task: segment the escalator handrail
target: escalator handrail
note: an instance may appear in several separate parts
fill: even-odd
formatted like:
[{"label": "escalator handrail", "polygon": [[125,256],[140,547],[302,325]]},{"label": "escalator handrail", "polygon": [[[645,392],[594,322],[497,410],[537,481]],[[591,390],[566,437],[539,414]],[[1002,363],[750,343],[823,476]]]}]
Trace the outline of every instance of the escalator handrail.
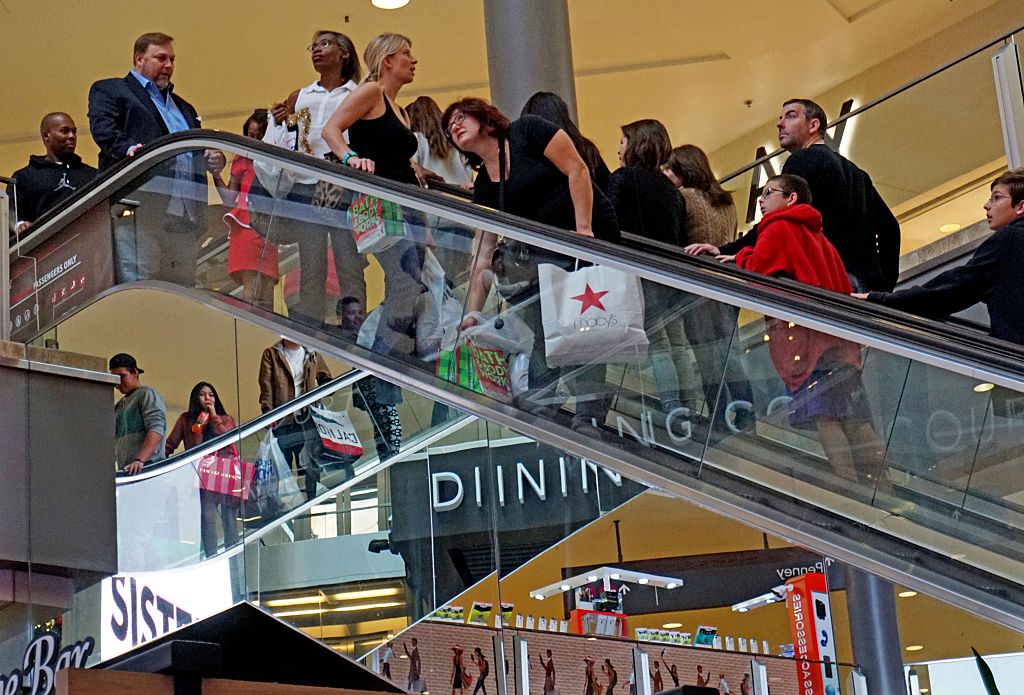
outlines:
[{"label": "escalator handrail", "polygon": [[[924,74],[905,83],[885,94],[872,100],[829,122],[824,130],[832,128],[869,110],[952,68],[986,50],[1006,41],[1019,32],[1024,31],[1024,24],[1020,24],[1015,28],[1002,34]],[[718,182],[723,184],[772,160],[785,152],[784,148],[779,148],[774,151],[762,156],[722,177]]]},{"label": "escalator handrail", "polygon": [[116,479],[117,485],[132,485],[196,462],[203,457],[252,435],[267,427],[272,423],[358,382],[369,375],[362,370],[352,370],[325,383],[282,406],[271,410],[244,424],[207,441],[202,444],[152,464],[147,464],[140,473],[133,476],[118,472]]},{"label": "escalator handrail", "polygon": [[97,198],[112,195],[155,164],[187,151],[212,147],[286,166],[360,192],[385,197],[418,210],[582,260],[610,266],[677,289],[785,320],[888,352],[1024,392],[1024,348],[965,329],[850,298],[784,279],[767,277],[675,252],[640,250],[574,234],[417,187],[384,179],[234,134],[203,130],[190,130],[168,135],[145,148],[130,161],[123,161],[74,195],[68,205],[43,217],[37,231],[13,246],[12,254],[23,253],[43,243],[95,204]]}]

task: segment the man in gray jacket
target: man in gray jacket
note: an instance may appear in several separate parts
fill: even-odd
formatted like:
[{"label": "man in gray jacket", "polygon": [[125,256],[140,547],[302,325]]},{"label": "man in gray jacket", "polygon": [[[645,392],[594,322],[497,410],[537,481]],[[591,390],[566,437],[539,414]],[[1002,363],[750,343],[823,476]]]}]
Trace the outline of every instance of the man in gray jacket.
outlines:
[{"label": "man in gray jacket", "polygon": [[115,460],[117,469],[132,475],[139,473],[146,464],[163,459],[165,455],[166,417],[164,400],[155,389],[141,384],[139,377],[145,371],[138,367],[136,359],[128,353],[118,353],[109,360],[109,368],[111,373],[120,377],[121,381],[116,388],[124,396],[115,406]]}]

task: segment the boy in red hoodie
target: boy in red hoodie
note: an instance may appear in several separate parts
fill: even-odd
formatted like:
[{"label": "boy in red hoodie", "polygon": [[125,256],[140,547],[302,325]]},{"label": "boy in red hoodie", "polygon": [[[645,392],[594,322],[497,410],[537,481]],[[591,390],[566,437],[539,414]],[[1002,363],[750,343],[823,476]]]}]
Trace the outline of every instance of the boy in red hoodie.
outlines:
[{"label": "boy in red hoodie", "polygon": [[[766,317],[770,356],[792,399],[790,403],[790,423],[797,427],[813,425],[818,432],[822,447],[837,473],[850,480],[869,479],[881,472],[882,446],[872,427],[870,410],[860,376],[861,357],[859,345],[787,321]],[[851,284],[844,266],[835,248],[822,234],[822,216],[812,205],[808,183],[799,176],[783,174],[769,179],[758,202],[763,216],[758,226],[755,246],[741,249],[735,256],[719,256],[722,261],[734,261],[738,267],[762,274],[787,278],[835,292],[850,293]]]}]

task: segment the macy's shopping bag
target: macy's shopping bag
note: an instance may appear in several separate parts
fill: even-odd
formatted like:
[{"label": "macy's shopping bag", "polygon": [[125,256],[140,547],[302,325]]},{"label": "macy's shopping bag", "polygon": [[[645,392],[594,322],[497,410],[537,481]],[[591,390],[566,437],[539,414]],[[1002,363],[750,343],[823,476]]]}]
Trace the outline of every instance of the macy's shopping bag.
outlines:
[{"label": "macy's shopping bag", "polygon": [[570,272],[552,264],[540,264],[538,268],[541,309],[546,361],[550,368],[646,359],[649,342],[644,327],[644,301],[639,278],[619,270],[599,265],[589,266]]},{"label": "macy's shopping bag", "polygon": [[241,498],[246,501],[249,497],[250,490],[255,472],[255,464],[239,460],[238,454],[219,454],[215,453],[202,457],[198,462],[196,467],[201,489]]},{"label": "macy's shopping bag", "polygon": [[401,207],[394,203],[366,193],[356,197],[349,208],[348,213],[358,252],[363,254],[380,252],[389,248],[405,237],[405,227]]},{"label": "macy's shopping bag", "polygon": [[343,410],[337,411],[330,410],[322,406],[317,405],[310,408],[311,415],[319,433],[325,452],[339,458],[354,461],[363,455],[363,448],[355,428],[347,412]]}]

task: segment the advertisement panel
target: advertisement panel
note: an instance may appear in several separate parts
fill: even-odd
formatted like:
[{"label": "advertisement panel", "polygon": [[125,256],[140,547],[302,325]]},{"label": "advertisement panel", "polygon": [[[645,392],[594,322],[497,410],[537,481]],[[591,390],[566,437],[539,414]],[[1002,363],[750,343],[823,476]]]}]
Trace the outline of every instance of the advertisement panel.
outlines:
[{"label": "advertisement panel", "polygon": [[826,579],[823,573],[811,572],[786,581],[786,599],[793,639],[794,656],[797,664],[797,681],[800,695],[840,695],[840,680],[836,660],[832,619]]}]

